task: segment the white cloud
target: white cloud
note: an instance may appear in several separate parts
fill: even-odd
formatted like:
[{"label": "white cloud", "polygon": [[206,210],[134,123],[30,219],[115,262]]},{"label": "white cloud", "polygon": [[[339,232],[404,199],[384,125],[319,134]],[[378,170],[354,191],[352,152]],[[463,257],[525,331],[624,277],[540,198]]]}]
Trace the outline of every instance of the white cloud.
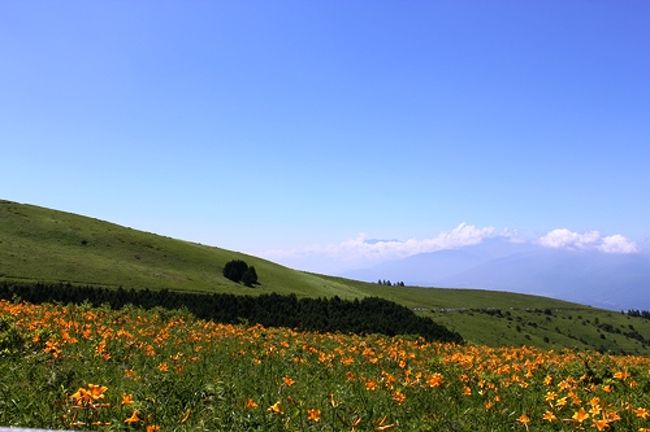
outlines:
[{"label": "white cloud", "polygon": [[581,234],[579,233],[573,232],[565,228],[560,228],[550,231],[539,239],[539,243],[544,246],[552,248],[585,249],[593,245],[600,240],[600,233],[597,231],[592,231]]},{"label": "white cloud", "polygon": [[565,228],[559,228],[550,231],[545,235],[538,239],[539,244],[546,247],[576,250],[598,250],[605,253],[625,254],[634,253],[638,251],[637,245],[620,234],[616,234],[604,237],[597,231],[590,231],[583,233],[573,232]]},{"label": "white cloud", "polygon": [[372,239],[362,233],[353,238],[338,243],[309,245],[290,249],[281,249],[249,252],[294,268],[325,273],[341,274],[347,271],[368,267],[384,262],[423,253],[454,249],[479,244],[489,238],[502,238],[514,243],[537,244],[546,247],[560,249],[597,251],[604,253],[625,254],[639,252],[637,245],[620,234],[604,236],[598,231],[591,231],[580,233],[564,228],[553,229],[538,239],[520,235],[517,231],[509,229],[497,229],[491,226],[483,227],[462,223],[450,230],[442,232],[433,237],[421,239],[395,240]]},{"label": "white cloud", "polygon": [[636,244],[623,236],[619,234],[615,234],[615,235],[604,237],[601,244],[598,248],[601,251],[607,253],[611,253],[628,254],[638,252],[638,248]]},{"label": "white cloud", "polygon": [[390,240],[384,240],[368,239],[366,235],[361,232],[357,237],[336,244],[322,245],[314,245],[291,251],[285,251],[291,254],[300,251],[308,253],[324,253],[337,254],[353,253],[368,257],[405,256],[434,251],[457,248],[480,243],[485,239],[499,235],[494,227],[486,227],[480,228],[466,223],[462,223],[450,231],[441,232],[438,236],[426,239]]},{"label": "white cloud", "polygon": [[421,253],[452,249],[478,244],[486,239],[499,236],[510,237],[510,232],[500,231],[493,227],[477,227],[466,223],[462,223],[449,231],[442,232],[435,237],[423,239],[393,240],[382,240],[370,239],[362,233],[352,239],[346,240],[339,243],[323,245],[314,245],[288,250],[271,250],[258,253],[269,259],[276,260],[290,266],[309,270],[313,269],[336,268],[346,267],[350,269],[392,259],[402,258]]}]

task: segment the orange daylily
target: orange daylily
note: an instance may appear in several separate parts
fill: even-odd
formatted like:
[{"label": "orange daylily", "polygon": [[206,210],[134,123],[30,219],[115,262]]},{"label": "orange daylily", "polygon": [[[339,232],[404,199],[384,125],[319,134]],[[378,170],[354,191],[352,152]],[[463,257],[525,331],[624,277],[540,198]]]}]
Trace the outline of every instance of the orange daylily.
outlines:
[{"label": "orange daylily", "polygon": [[321,413],[319,409],[308,409],[307,412],[307,419],[313,422],[320,422],[321,418]]},{"label": "orange daylily", "polygon": [[530,417],[526,414],[525,413],[518,417],[517,421],[521,424],[525,426],[527,426],[531,421]]},{"label": "orange daylily", "polygon": [[283,409],[280,401],[277,401],[277,402],[270,406],[267,410],[269,412],[275,414],[279,414],[283,413]]},{"label": "orange daylily", "polygon": [[642,407],[639,407],[634,410],[636,417],[644,419],[644,420],[650,417],[650,413],[647,409]]},{"label": "orange daylily", "polygon": [[577,410],[571,418],[579,423],[583,422],[591,416],[581,407],[578,411]]},{"label": "orange daylily", "polygon": [[132,404],[134,400],[132,395],[130,394],[124,394],[123,396],[122,394],[121,403],[123,405],[130,405]]},{"label": "orange daylily", "polygon": [[429,387],[434,388],[436,388],[440,386],[443,382],[444,381],[444,377],[439,373],[434,373],[427,379],[427,383]]},{"label": "orange daylily", "polygon": [[557,420],[557,416],[552,412],[553,411],[547,410],[544,414],[542,418],[547,421],[550,422]]},{"label": "orange daylily", "polygon": [[135,424],[140,422],[143,420],[138,416],[138,412],[135,410],[134,410],[131,416],[124,421],[124,423],[129,424]]}]

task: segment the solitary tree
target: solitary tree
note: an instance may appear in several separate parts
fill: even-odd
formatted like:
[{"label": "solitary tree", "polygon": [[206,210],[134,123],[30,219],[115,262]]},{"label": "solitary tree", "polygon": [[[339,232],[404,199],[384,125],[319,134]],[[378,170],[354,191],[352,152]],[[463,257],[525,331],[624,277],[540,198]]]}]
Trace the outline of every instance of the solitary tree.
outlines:
[{"label": "solitary tree", "polygon": [[244,274],[248,269],[248,265],[244,261],[240,260],[230,260],[224,267],[223,271],[223,275],[227,278],[237,283],[241,281]]}]

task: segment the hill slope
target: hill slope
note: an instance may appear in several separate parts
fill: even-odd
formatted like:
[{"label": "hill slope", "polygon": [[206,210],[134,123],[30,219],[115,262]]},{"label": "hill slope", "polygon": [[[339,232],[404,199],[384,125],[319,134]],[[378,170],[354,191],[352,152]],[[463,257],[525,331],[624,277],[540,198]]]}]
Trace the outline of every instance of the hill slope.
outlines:
[{"label": "hill slope", "polygon": [[[284,293],[293,292],[299,295],[355,297],[364,294],[345,284],[289,269],[262,259],[226,250],[169,238],[139,231],[91,218],[34,206],[3,202],[0,207],[0,274],[6,278],[54,281],[68,281],[84,284],[95,284],[142,288],[166,288],[179,290],[239,293]],[[256,267],[261,284],[256,290],[247,289],[223,277],[222,270],[227,261],[238,258]]]},{"label": "hill slope", "polygon": [[[19,281],[58,281],[109,286],[243,294],[294,293],[298,296],[356,298],[368,296],[379,296],[415,309],[458,331],[469,341],[493,345],[526,343],[542,346],[568,346],[600,348],[631,352],[650,353],[650,322],[588,307],[543,297],[492,291],[404,287],[391,287],[296,271],[259,258],[235,252],[134,230],[92,218],[30,205],[0,201],[0,278]],[[261,283],[257,288],[247,288],[223,278],[222,269],[226,262],[237,257],[256,267]],[[630,326],[647,341],[647,346],[630,335]],[[552,315],[540,315],[543,309],[551,309]],[[499,315],[494,313],[495,308],[504,312]]]}]

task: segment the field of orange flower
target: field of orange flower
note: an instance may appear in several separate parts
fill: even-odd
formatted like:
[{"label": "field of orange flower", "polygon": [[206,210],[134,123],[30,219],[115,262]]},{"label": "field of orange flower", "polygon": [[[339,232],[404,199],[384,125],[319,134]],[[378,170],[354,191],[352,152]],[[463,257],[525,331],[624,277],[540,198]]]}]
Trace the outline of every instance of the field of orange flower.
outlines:
[{"label": "field of orange flower", "polygon": [[80,306],[34,305],[0,301],[0,425],[107,430],[218,430],[428,431],[566,431],[571,430],[650,431],[650,358],[566,351],[546,351],[524,347],[494,348],[428,343],[418,339],[295,332],[288,329],[225,325],[197,320],[188,313],[128,308],[118,311]]}]

